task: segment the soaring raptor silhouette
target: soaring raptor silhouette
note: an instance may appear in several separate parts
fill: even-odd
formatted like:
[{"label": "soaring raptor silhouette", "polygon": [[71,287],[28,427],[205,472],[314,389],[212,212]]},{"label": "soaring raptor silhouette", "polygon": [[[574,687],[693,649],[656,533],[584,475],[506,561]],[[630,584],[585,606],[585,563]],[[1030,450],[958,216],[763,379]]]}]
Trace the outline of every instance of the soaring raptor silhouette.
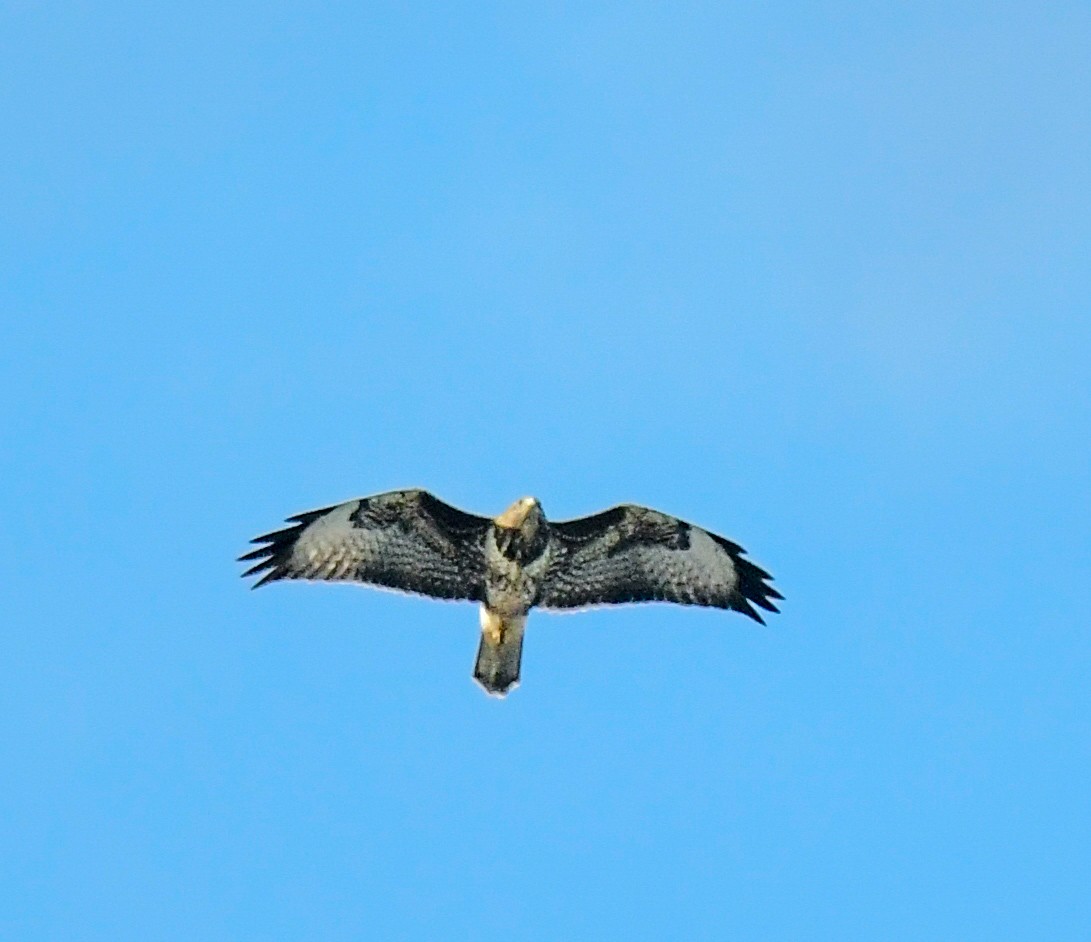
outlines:
[{"label": "soaring raptor silhouette", "polygon": [[531,607],[560,610],[603,604],[656,601],[734,609],[763,624],[755,605],[772,613],[778,610],[772,600],[784,597],[768,583],[772,576],[746,559],[740,545],[673,517],[637,505],[621,505],[590,516],[562,522],[547,521],[536,498],[521,498],[494,519],[469,514],[444,503],[425,490],[392,491],[289,517],[292,526],[253,539],[260,547],[240,557],[240,561],[259,561],[242,575],[263,574],[253,588],[281,579],[296,579],[358,582],[444,599],[480,601],[481,636],[473,677],[490,695],[503,696],[518,683],[525,623]]}]

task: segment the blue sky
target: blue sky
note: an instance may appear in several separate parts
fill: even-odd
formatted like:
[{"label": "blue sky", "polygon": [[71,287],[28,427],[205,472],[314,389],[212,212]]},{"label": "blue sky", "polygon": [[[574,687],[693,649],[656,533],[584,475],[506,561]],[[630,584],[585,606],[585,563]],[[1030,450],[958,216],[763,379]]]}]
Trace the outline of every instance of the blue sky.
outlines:
[{"label": "blue sky", "polygon": [[[0,656],[0,936],[23,940],[566,939],[1085,939],[1090,919],[1091,548],[1091,16],[1085,3],[284,5],[217,4],[7,4],[0,33],[0,306],[5,314],[0,357],[0,508],[8,543]],[[338,586],[286,585],[248,592],[233,557],[288,514],[377,491],[418,484],[471,511],[491,514],[529,492],[558,520],[629,500],[657,506],[738,540],[775,575],[787,601],[766,630],[725,612],[650,606],[530,619],[521,689],[497,703],[470,682],[478,621],[473,608]]]}]

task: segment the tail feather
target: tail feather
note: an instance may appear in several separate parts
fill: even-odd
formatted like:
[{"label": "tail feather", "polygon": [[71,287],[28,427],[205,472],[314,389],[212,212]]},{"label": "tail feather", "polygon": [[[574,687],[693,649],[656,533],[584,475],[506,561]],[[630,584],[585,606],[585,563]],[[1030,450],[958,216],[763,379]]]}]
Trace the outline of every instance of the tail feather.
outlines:
[{"label": "tail feather", "polygon": [[482,608],[481,614],[482,632],[473,674],[474,678],[488,694],[502,698],[519,683],[524,630],[526,620],[525,616],[505,618]]}]

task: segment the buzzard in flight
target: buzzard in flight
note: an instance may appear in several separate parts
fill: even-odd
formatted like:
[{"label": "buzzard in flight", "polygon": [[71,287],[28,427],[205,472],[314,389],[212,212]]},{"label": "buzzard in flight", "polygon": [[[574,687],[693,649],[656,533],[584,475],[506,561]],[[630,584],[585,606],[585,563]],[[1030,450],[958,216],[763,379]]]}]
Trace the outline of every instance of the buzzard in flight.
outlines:
[{"label": "buzzard in flight", "polygon": [[262,574],[253,588],[281,579],[351,581],[434,597],[480,602],[481,637],[473,677],[488,693],[501,697],[518,683],[525,623],[531,607],[560,610],[603,604],[656,601],[734,609],[763,624],[755,605],[769,612],[779,611],[772,600],[784,597],[768,583],[772,576],[745,558],[740,545],[661,512],[634,505],[621,505],[590,516],[562,522],[547,521],[536,498],[521,498],[493,520],[456,509],[421,489],[383,493],[287,518],[292,526],[255,538],[258,548],[240,557],[240,561],[258,561],[243,576]]}]

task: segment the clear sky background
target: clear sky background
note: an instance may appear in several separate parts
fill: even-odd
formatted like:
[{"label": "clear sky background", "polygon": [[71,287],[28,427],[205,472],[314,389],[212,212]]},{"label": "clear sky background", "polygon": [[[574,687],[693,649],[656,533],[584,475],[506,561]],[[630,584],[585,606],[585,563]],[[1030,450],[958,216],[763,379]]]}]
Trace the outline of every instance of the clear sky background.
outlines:
[{"label": "clear sky background", "polygon": [[[7,940],[692,939],[1086,939],[1091,923],[1091,16],[1087,3],[288,4],[8,3],[0,20],[0,307],[0,507],[7,555],[0,587],[0,936]],[[530,618],[522,684],[505,702],[487,699],[469,678],[478,632],[475,608],[338,586],[282,584],[251,594],[232,559],[286,515],[372,492],[423,485],[462,508],[490,515],[529,493],[557,520],[636,500],[731,536],[774,573],[787,601],[767,629],[727,612],[650,606]]]}]

